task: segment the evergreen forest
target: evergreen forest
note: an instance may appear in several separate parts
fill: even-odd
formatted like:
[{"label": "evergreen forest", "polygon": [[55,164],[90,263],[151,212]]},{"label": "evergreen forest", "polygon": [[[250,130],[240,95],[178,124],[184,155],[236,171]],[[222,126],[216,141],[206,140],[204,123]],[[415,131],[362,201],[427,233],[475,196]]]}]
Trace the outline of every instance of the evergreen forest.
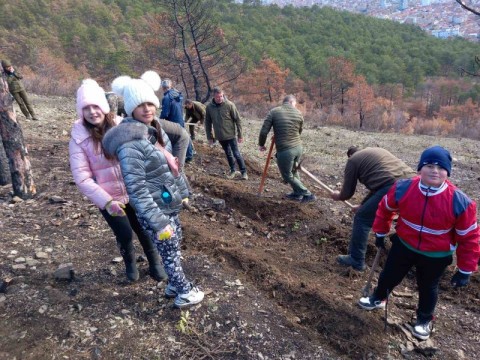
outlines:
[{"label": "evergreen forest", "polygon": [[[211,83],[224,83],[246,107],[253,102],[260,105],[260,112],[277,103],[285,93],[293,92],[306,100],[305,111],[311,113],[318,110],[331,115],[333,111],[342,118],[351,109],[353,90],[347,98],[347,91],[357,87],[358,94],[371,93],[372,97],[390,100],[409,112],[408,118],[435,117],[443,107],[464,104],[469,100],[475,105],[480,91],[475,78],[461,77],[460,68],[475,73],[475,58],[480,52],[480,45],[460,38],[443,40],[432,37],[417,27],[318,6],[297,8],[259,5],[257,1],[239,5],[232,0],[94,0],[18,0],[0,2],[0,58],[8,58],[23,70],[29,90],[42,94],[72,95],[82,78],[93,77],[106,86],[114,77],[122,74],[138,76],[145,70],[156,69],[162,77],[171,77],[190,96],[207,102]],[[223,57],[235,59],[225,66],[231,69],[238,65],[238,73],[228,79],[228,72],[213,71],[207,81],[199,80],[193,89],[190,77],[180,77],[181,61],[173,50],[176,31],[172,19],[173,4],[181,8],[183,3],[198,4],[204,20],[209,23],[210,44],[217,42],[233,48]],[[375,105],[353,110],[359,120],[355,126],[363,127]],[[210,62],[215,63],[214,52],[207,54]],[[429,95],[439,93],[437,101]],[[185,53],[194,48],[186,47]]]}]

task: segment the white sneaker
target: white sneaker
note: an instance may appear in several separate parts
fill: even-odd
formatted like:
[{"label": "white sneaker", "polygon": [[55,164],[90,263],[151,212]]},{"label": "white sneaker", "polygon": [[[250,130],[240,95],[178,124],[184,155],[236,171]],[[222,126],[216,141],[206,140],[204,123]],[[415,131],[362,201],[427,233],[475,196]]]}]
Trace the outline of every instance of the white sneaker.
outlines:
[{"label": "white sneaker", "polygon": [[433,321],[429,321],[423,324],[418,322],[415,325],[412,329],[412,335],[421,340],[427,340],[430,336],[431,333],[433,329]]},{"label": "white sneaker", "polygon": [[385,308],[386,302],[385,300],[379,300],[375,299],[372,294],[372,296],[370,297],[363,297],[358,301],[358,305],[362,308],[366,310],[383,309]]},{"label": "white sneaker", "polygon": [[164,294],[166,298],[175,298],[178,294],[176,288],[169,283],[165,288],[165,290]]},{"label": "white sneaker", "polygon": [[174,303],[174,307],[181,308],[197,304],[201,302],[203,300],[204,296],[204,292],[203,292],[196,287],[192,287],[192,288],[188,293],[184,294],[178,294],[175,299]]}]

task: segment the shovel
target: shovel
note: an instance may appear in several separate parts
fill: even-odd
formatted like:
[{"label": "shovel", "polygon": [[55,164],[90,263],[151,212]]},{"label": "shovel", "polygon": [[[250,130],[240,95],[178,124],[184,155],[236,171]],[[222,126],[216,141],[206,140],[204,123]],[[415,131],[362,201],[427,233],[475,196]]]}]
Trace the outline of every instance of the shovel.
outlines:
[{"label": "shovel", "polygon": [[258,196],[261,196],[264,186],[268,169],[270,163],[271,157],[275,143],[275,139],[274,136],[272,136],[271,141],[271,143],[267,157],[265,167],[262,176],[258,192]]},{"label": "shovel", "polygon": [[378,264],[382,250],[383,249],[379,247],[375,256],[367,282],[365,286],[362,291],[362,295],[367,298],[370,294],[371,283],[373,278],[374,272]]},{"label": "shovel", "polygon": [[[298,165],[297,165],[296,169],[307,175],[324,189],[330,193],[330,194],[334,192],[329,186],[325,184],[316,177],[306,169],[302,166],[302,164],[303,160],[302,159]],[[346,200],[342,201],[350,207],[350,208],[354,209],[357,207]]]}]

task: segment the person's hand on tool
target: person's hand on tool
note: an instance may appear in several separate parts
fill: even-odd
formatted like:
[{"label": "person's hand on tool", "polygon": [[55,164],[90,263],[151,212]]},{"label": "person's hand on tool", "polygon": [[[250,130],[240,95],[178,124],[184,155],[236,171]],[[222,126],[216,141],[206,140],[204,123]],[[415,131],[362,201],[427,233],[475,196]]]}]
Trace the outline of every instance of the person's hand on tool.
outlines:
[{"label": "person's hand on tool", "polygon": [[340,200],[340,192],[341,191],[336,190],[332,191],[330,195],[333,200],[338,201]]},{"label": "person's hand on tool", "polygon": [[360,209],[361,205],[355,205],[350,209],[355,213]]},{"label": "person's hand on tool", "polygon": [[238,143],[243,143],[243,138],[238,137]]},{"label": "person's hand on tool", "polygon": [[264,146],[259,146],[258,150],[259,148],[259,151],[263,152],[266,151],[266,147]]}]

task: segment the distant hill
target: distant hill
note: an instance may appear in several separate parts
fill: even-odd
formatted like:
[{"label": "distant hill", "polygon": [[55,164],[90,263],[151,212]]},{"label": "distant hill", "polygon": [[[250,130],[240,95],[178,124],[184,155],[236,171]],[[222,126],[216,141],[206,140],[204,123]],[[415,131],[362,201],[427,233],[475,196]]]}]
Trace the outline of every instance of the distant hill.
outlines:
[{"label": "distant hill", "polygon": [[459,36],[477,42],[479,41],[480,31],[480,26],[477,16],[466,11],[457,3],[453,0],[261,0],[262,5],[272,5],[285,6],[289,5],[298,6],[327,6],[335,9],[361,13],[371,16],[380,18],[389,19],[402,23],[411,23],[418,26],[432,35],[441,38],[445,38]]}]

